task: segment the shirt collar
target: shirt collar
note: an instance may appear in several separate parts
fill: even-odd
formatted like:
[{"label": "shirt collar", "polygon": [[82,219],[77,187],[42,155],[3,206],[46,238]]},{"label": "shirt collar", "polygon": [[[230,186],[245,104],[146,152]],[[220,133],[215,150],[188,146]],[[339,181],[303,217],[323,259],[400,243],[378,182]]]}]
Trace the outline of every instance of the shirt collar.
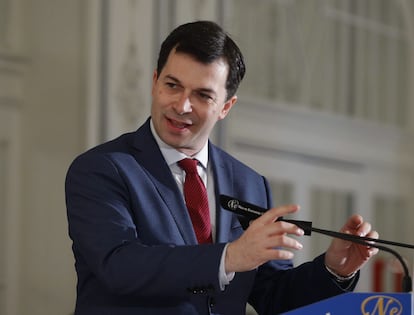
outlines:
[{"label": "shirt collar", "polygon": [[207,170],[208,160],[208,140],[205,144],[200,151],[195,154],[194,156],[190,157],[172,147],[164,142],[158,135],[153,125],[152,118],[150,122],[151,131],[159,147],[164,158],[169,166],[170,166],[185,158],[193,158],[197,159],[202,166]]}]

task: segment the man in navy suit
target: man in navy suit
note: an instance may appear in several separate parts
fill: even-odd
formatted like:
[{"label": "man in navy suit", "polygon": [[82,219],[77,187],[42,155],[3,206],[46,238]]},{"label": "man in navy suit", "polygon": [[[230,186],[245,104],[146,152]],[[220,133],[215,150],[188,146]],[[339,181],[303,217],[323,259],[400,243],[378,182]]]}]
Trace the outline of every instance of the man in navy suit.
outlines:
[{"label": "man in navy suit", "polygon": [[[212,22],[200,21],[179,26],[163,42],[159,55],[157,67],[153,75],[151,116],[138,130],[98,146],[77,157],[68,170],[65,189],[70,236],[72,240],[78,278],[76,315],[131,314],[185,315],[212,314],[245,315],[246,303],[250,303],[259,314],[276,314],[351,290],[355,287],[359,274],[358,270],[376,253],[375,249],[334,239],[327,251],[312,261],[293,268],[291,261],[294,252],[303,246],[289,235],[302,236],[304,231],[292,224],[276,220],[280,217],[298,211],[298,205],[289,205],[273,208],[269,185],[264,177],[209,142],[209,136],[217,121],[225,118],[237,100],[236,91],[245,71],[243,57],[238,47],[219,26]],[[205,244],[198,243],[183,195],[184,172],[176,163],[184,158],[198,159],[198,172],[207,190],[212,242]],[[259,218],[242,227],[240,217],[221,208],[218,197],[222,193],[270,209]],[[375,238],[379,235],[359,215],[353,215],[345,224],[341,231]]]}]

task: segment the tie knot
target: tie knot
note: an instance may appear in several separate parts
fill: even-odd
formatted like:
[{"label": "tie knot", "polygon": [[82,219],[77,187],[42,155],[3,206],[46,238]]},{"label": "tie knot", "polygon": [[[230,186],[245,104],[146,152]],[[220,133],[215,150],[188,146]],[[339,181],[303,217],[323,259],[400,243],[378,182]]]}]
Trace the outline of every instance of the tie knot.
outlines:
[{"label": "tie knot", "polygon": [[186,173],[197,173],[197,168],[198,160],[194,159],[185,158],[185,159],[179,161],[178,164]]}]

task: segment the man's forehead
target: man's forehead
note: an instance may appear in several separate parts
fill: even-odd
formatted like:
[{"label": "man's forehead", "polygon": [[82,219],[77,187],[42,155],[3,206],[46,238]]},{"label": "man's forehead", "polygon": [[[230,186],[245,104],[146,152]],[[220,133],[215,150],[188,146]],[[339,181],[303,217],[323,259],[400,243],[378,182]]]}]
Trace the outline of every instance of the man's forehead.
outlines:
[{"label": "man's forehead", "polygon": [[224,89],[228,73],[228,64],[221,58],[220,58],[210,63],[203,63],[199,61],[191,55],[189,54],[178,52],[175,53],[171,52],[165,65],[161,72],[160,76],[164,79],[170,79],[183,84],[192,84],[194,83],[201,84],[203,88],[212,89],[211,84],[215,84],[222,83]]},{"label": "man's forehead", "polygon": [[175,57],[184,57],[184,58],[200,64],[200,65],[209,66],[215,64],[219,64],[226,67],[228,69],[229,66],[226,58],[224,57],[218,57],[214,59],[209,62],[205,62],[201,60],[194,55],[190,53],[186,52],[178,51],[175,48],[171,50],[167,59],[167,64],[170,59],[175,59]]}]

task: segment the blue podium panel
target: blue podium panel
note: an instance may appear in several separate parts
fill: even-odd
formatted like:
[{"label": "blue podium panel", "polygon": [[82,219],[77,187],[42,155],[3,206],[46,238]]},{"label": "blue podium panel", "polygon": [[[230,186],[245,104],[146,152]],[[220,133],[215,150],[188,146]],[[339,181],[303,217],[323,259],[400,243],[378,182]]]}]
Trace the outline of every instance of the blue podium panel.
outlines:
[{"label": "blue podium panel", "polygon": [[305,306],[282,314],[283,315],[412,315],[412,293],[346,293]]}]

